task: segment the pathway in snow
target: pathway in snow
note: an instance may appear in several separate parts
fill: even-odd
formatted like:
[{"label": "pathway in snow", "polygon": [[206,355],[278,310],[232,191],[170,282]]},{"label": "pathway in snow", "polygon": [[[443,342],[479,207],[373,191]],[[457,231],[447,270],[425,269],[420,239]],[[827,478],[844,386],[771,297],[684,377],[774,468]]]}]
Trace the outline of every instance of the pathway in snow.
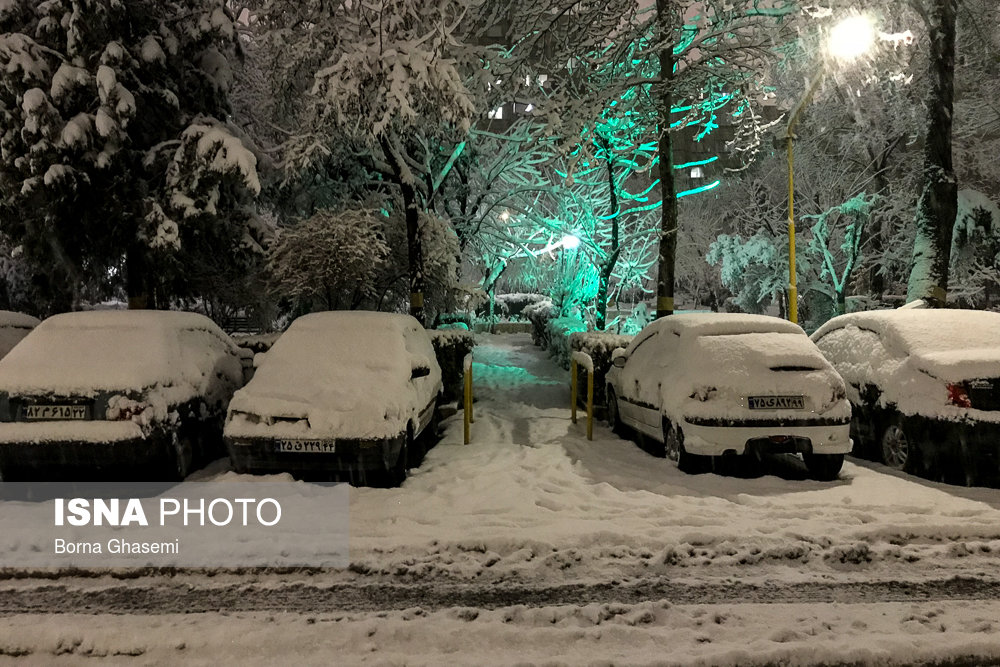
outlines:
[{"label": "pathway in snow", "polygon": [[[585,423],[570,424],[566,373],[520,336],[483,336],[475,352],[477,399],[472,445],[463,446],[461,414],[446,420],[443,440],[399,489],[351,489],[351,566],[348,571],[289,573],[184,572],[123,580],[112,577],[63,577],[58,581],[10,578],[1,593],[0,657],[22,654],[29,663],[83,655],[139,656],[151,665],[184,661],[254,664],[281,662],[375,664],[624,663],[750,665],[781,664],[979,664],[1000,661],[1000,522],[996,490],[956,489],[849,462],[836,483],[812,482],[793,464],[778,465],[759,478],[688,476],[596,423],[593,442],[585,439]],[[39,624],[36,612],[73,612]]]}]

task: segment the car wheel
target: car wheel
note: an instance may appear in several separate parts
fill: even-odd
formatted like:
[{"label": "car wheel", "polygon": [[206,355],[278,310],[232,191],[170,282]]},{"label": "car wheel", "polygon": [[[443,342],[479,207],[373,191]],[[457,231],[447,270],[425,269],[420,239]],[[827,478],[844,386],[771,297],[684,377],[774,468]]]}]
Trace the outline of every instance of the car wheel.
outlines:
[{"label": "car wheel", "polygon": [[624,425],[621,420],[617,398],[614,390],[608,386],[606,402],[607,418],[609,426],[614,433],[620,435],[622,434]]},{"label": "car wheel", "polygon": [[844,461],[844,454],[820,454],[804,453],[803,458],[806,466],[811,476],[815,479],[821,481],[831,481],[837,479]]},{"label": "car wheel", "polygon": [[911,434],[904,424],[903,418],[897,415],[895,418],[891,419],[884,429],[880,440],[881,450],[881,459],[884,464],[894,469],[912,472],[916,471],[919,452],[917,445]]},{"label": "car wheel", "polygon": [[412,439],[408,436],[404,441],[395,464],[387,470],[385,478],[385,485],[388,487],[398,487],[405,481],[407,469],[410,462],[410,455],[411,447],[409,446]]},{"label": "car wheel", "polygon": [[706,472],[710,469],[711,457],[690,454],[685,450],[684,443],[683,431],[671,422],[664,422],[664,449],[666,457],[675,462],[681,471],[691,474],[700,474]]}]

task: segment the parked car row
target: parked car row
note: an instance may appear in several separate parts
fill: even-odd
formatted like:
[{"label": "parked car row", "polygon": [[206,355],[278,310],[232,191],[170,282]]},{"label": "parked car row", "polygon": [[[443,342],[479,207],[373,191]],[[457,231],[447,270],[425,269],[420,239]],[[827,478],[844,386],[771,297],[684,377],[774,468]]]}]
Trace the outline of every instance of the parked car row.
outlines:
[{"label": "parked car row", "polygon": [[96,478],[184,479],[198,464],[228,453],[237,471],[290,471],[302,476],[333,475],[360,483],[398,484],[435,441],[437,397],[441,389],[441,375],[428,334],[413,317],[384,313],[337,312],[310,315],[297,319],[254,370],[244,363],[246,354],[211,319],[195,313],[168,311],[89,311],[56,315],[38,324],[0,362],[0,480],[69,480],[84,474]]},{"label": "parked car row", "polygon": [[606,376],[608,421],[615,430],[626,427],[688,472],[703,472],[720,461],[748,461],[768,453],[799,453],[812,476],[823,481],[837,478],[846,453],[854,453],[912,473],[953,483],[1000,485],[1000,313],[951,309],[900,309],[854,313],[831,319],[809,338],[799,326],[774,317],[734,314],[681,314],[659,319],[645,327],[626,348],[613,352],[613,367]]}]

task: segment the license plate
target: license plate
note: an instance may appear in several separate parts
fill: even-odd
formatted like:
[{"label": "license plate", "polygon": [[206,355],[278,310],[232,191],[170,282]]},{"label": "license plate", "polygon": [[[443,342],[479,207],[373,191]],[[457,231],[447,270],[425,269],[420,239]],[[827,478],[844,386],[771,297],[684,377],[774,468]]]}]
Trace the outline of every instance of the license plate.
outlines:
[{"label": "license plate", "polygon": [[23,407],[23,415],[25,420],[85,420],[89,418],[87,405],[28,405]]},{"label": "license plate", "polygon": [[318,453],[322,454],[331,453],[335,453],[335,440],[277,440],[275,444],[275,449],[277,452],[292,453]]},{"label": "license plate", "polygon": [[788,409],[800,410],[805,409],[804,396],[752,396],[748,397],[748,407],[752,410],[765,410]]}]

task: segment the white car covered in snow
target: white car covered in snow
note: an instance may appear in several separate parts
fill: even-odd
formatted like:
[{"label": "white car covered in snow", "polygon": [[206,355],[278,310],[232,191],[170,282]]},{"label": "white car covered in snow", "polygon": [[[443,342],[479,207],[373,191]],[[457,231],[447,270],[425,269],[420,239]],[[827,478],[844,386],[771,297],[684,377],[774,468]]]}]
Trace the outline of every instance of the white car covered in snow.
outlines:
[{"label": "white car covered in snow", "polygon": [[76,312],[57,315],[43,321],[0,362],[0,476],[5,480],[29,479],[48,480],[94,476],[102,478],[167,480],[185,478],[196,462],[222,453],[222,425],[230,397],[243,381],[238,352],[230,338],[206,316],[186,312],[129,310]]},{"label": "white car covered in snow", "polygon": [[39,324],[39,319],[22,313],[10,311],[0,311],[0,358],[4,357],[18,343]]},{"label": "white car covered in snow", "polygon": [[418,464],[435,437],[437,399],[442,389],[441,373],[429,335],[416,319],[408,315],[375,312],[339,311],[315,313],[298,318],[281,336],[260,363],[252,380],[232,398],[225,428],[225,440],[235,469],[240,472],[266,472],[289,471],[309,477],[344,476],[356,483],[399,484],[405,479],[406,470]]},{"label": "white car covered in snow", "polygon": [[899,309],[853,313],[833,318],[814,333],[812,338],[844,378],[854,411],[853,427],[860,455],[915,474],[965,484],[1000,485],[1000,313],[955,309]]},{"label": "white car covered in snow", "polygon": [[714,457],[757,456],[766,453],[800,453],[814,478],[835,479],[852,444],[849,436],[850,410],[842,380],[799,326],[779,318],[742,314],[699,313],[670,315],[647,325],[625,349],[614,350],[612,368],[607,375],[607,416],[613,427],[627,426],[656,443],[657,452],[676,461],[688,473],[706,470]]}]

